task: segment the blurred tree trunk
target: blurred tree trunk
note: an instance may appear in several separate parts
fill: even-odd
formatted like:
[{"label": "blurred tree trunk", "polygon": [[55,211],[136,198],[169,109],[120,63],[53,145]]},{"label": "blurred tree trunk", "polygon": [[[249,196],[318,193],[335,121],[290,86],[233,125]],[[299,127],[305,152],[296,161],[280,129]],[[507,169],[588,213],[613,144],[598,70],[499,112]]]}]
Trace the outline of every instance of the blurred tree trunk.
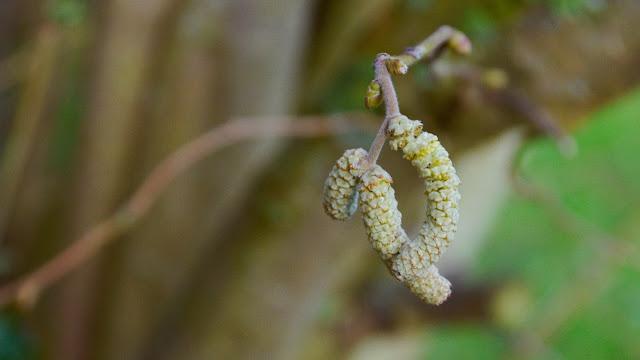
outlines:
[{"label": "blurred tree trunk", "polygon": [[[136,154],[136,135],[141,129],[136,112],[144,94],[143,89],[149,75],[149,65],[156,26],[169,9],[170,1],[131,1],[115,0],[105,5],[104,27],[98,38],[100,46],[97,50],[94,79],[83,134],[77,175],[73,181],[75,185],[73,204],[69,217],[71,221],[66,238],[72,240],[112,212],[125,195],[127,179]],[[52,334],[54,340],[53,358],[67,360],[94,358],[93,348],[95,344],[97,305],[101,302],[102,286],[101,260],[96,259],[65,281],[55,298],[56,309],[53,323],[57,325]]]},{"label": "blurred tree trunk", "polygon": [[[171,55],[163,65],[154,104],[160,104],[161,108],[149,110],[149,118],[154,120],[149,134],[143,173],[174,149],[208,127],[214,126],[234,116],[289,114],[296,102],[297,75],[304,51],[309,1],[286,0],[275,2],[236,1],[228,3],[191,2],[177,20],[177,31],[168,51]],[[172,310],[170,306],[184,296],[184,286],[205,249],[213,242],[224,241],[221,235],[227,224],[238,222],[233,216],[243,204],[259,173],[270,164],[282,144],[278,140],[254,142],[249,148],[243,144],[221,152],[190,174],[181,178],[131,236],[136,240],[121,244],[114,261],[111,282],[111,294],[104,317],[107,322],[102,357],[123,359],[134,358],[155,326],[161,319],[160,315]],[[199,185],[198,178],[207,180]],[[214,115],[207,120],[205,114]]]}]

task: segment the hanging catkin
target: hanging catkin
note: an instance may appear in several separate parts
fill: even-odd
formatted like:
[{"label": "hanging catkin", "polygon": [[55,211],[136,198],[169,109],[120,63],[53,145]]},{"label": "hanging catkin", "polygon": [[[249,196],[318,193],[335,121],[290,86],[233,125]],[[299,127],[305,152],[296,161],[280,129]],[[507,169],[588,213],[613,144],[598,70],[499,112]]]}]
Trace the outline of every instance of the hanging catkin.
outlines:
[{"label": "hanging catkin", "polygon": [[370,242],[373,248],[378,251],[383,260],[387,261],[397,254],[406,241],[406,236],[401,226],[401,214],[398,209],[394,190],[391,186],[392,179],[389,174],[378,165],[375,165],[363,175],[359,186],[360,200],[360,205],[366,231]]},{"label": "hanging catkin", "polygon": [[[435,60],[447,47],[460,54],[468,54],[471,50],[471,43],[463,33],[449,26],[442,26],[425,40],[398,57],[380,52],[373,63],[375,77],[365,92],[365,106],[371,110],[384,102],[386,117],[372,144],[368,153],[361,149],[349,150],[339,159],[326,181],[324,193],[324,208],[332,218],[343,220],[349,218],[354,212],[359,201],[367,235],[372,246],[379,254],[392,275],[425,301],[437,305],[445,301],[451,292],[451,283],[440,275],[435,265],[451,242],[457,230],[460,181],[447,152],[442,146],[435,135],[422,131],[422,122],[409,119],[401,114],[391,76],[406,74],[410,66],[423,59]],[[388,137],[392,150],[402,150],[404,158],[409,160],[425,183],[425,194],[429,200],[424,223],[415,239],[409,239],[401,224],[402,215],[398,210],[391,176],[376,163],[381,150]]]},{"label": "hanging catkin", "polygon": [[448,246],[455,233],[458,219],[458,204],[460,197],[458,190],[460,182],[447,152],[441,145],[436,136],[423,131],[421,122],[399,115],[390,119],[387,131],[392,149],[404,151],[403,157],[411,161],[425,181],[425,193],[429,200],[426,218],[417,238],[409,239],[401,224],[402,216],[397,207],[391,176],[377,164],[367,168],[363,165],[368,152],[362,149],[347,150],[333,168],[325,184],[324,197],[324,206],[326,211],[332,218],[343,220],[349,218],[354,212],[359,201],[365,227],[371,245],[379,254],[392,275],[425,301],[432,304],[441,304],[450,294],[451,283],[441,276],[434,265]]},{"label": "hanging catkin", "polygon": [[389,174],[378,165],[374,165],[371,169],[363,174],[359,188],[361,209],[363,213],[363,219],[369,240],[373,248],[377,250],[393,276],[400,281],[423,300],[432,304],[442,304],[450,294],[450,283],[438,273],[437,268],[429,263],[426,257],[413,257],[413,245],[419,245],[417,240],[410,240],[401,226],[401,214],[398,209],[394,191],[391,186],[392,180]]},{"label": "hanging catkin", "polygon": [[395,150],[402,149],[405,158],[411,161],[412,165],[416,167],[420,176],[425,180],[425,193],[429,200],[429,206],[424,224],[421,228],[418,239],[410,242],[402,249],[402,258],[411,263],[426,259],[430,264],[434,264],[444,252],[453,238],[456,230],[459,215],[458,208],[460,197],[458,189],[460,182],[447,152],[442,146],[435,135],[422,131],[421,121],[411,120],[402,114],[390,119],[388,130],[391,148]]}]

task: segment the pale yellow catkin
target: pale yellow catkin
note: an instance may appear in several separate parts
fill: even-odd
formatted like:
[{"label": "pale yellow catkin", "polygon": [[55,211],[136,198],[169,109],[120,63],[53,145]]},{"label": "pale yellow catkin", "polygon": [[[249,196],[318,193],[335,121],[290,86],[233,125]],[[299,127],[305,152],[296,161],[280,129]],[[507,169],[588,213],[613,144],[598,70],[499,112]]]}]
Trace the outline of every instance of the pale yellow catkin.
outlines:
[{"label": "pale yellow catkin", "polygon": [[460,195],[458,188],[460,181],[453,166],[448,153],[442,146],[435,135],[422,131],[421,121],[411,120],[402,114],[390,119],[388,129],[391,147],[395,150],[402,149],[405,158],[411,161],[412,165],[416,167],[420,176],[425,180],[425,193],[429,200],[429,206],[424,224],[421,228],[418,239],[408,242],[401,251],[403,260],[410,263],[427,260],[429,264],[435,264],[449,245],[455,234],[459,217],[458,206]]},{"label": "pale yellow catkin", "polygon": [[413,249],[413,245],[418,245],[418,241],[409,239],[401,226],[401,214],[398,209],[394,191],[391,185],[392,179],[389,174],[378,165],[374,165],[371,169],[364,173],[358,186],[360,194],[360,205],[363,215],[363,219],[369,240],[373,248],[377,250],[391,273],[395,277],[422,299],[431,304],[440,304],[446,300],[450,293],[450,283],[438,273],[437,268],[428,262],[427,257],[405,257]]},{"label": "pale yellow catkin", "polygon": [[[393,262],[389,269],[392,274],[415,294],[424,301],[430,304],[439,305],[443,303],[451,294],[451,284],[447,279],[440,275],[435,265],[430,265],[425,269],[418,271],[414,269],[405,269],[396,267],[401,262]],[[395,259],[401,258],[398,254]]]},{"label": "pale yellow catkin", "polygon": [[352,216],[357,209],[358,201],[358,193],[356,186],[362,174],[365,170],[361,168],[362,160],[367,156],[367,152],[363,148],[346,150],[343,155],[339,158],[330,173],[325,183],[323,194],[323,204],[325,211],[331,218],[339,220],[345,220]]},{"label": "pale yellow catkin", "polygon": [[401,214],[398,209],[394,189],[391,187],[392,179],[390,175],[378,165],[374,165],[372,168],[365,172],[358,187],[360,195],[360,206],[362,211],[362,215],[368,237],[373,248],[378,251],[383,260],[389,260],[398,253],[406,241],[406,236],[401,226]]},{"label": "pale yellow catkin", "polygon": [[367,152],[362,149],[347,150],[333,168],[325,184],[324,203],[325,210],[332,218],[342,220],[349,218],[355,211],[359,200],[365,227],[371,245],[378,252],[393,276],[426,302],[438,305],[445,301],[451,293],[451,283],[439,274],[435,264],[453,239],[458,221],[459,186],[460,182],[447,152],[442,146],[435,135],[422,131],[421,121],[411,120],[401,114],[390,119],[387,131],[392,149],[404,151],[403,157],[411,161],[425,181],[425,193],[429,200],[427,215],[418,237],[410,240],[401,226],[401,214],[398,209],[390,175],[378,165],[373,165],[369,168],[365,168]]}]

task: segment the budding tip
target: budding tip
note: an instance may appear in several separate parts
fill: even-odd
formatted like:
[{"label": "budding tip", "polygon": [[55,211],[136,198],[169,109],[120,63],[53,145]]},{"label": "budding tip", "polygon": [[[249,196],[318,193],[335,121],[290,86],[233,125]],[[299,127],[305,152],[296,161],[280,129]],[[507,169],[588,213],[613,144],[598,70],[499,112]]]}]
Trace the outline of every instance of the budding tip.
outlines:
[{"label": "budding tip", "polygon": [[468,55],[472,50],[472,45],[469,39],[464,33],[460,32],[456,32],[449,41],[449,46],[456,52],[462,55]]},{"label": "budding tip", "polygon": [[397,75],[403,75],[407,73],[408,71],[408,66],[401,59],[395,58],[387,58],[386,61],[387,70],[392,74]]}]

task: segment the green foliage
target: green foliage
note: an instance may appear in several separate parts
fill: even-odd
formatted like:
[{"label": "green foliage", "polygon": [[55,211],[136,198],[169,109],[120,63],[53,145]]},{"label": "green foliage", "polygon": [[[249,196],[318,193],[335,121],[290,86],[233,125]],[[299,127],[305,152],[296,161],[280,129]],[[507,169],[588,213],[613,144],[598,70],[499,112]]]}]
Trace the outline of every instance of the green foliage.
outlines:
[{"label": "green foliage", "polygon": [[341,74],[334,77],[335,79],[328,88],[321,100],[321,112],[332,113],[350,111],[363,111],[365,90],[370,82],[372,77],[371,56],[362,58],[347,65],[341,73]]},{"label": "green foliage", "polygon": [[593,223],[605,230],[615,232],[626,224],[640,198],[640,189],[636,186],[640,170],[640,163],[635,158],[640,152],[640,143],[637,139],[638,115],[640,111],[640,92],[637,92],[594,115],[592,122],[576,134],[580,154],[575,159],[564,159],[549,141],[536,141],[525,152],[526,163],[521,165],[523,173],[534,182],[561,199],[563,204],[570,210],[585,220]]},{"label": "green foliage", "polygon": [[485,247],[478,257],[477,264],[477,277],[485,279],[519,279],[523,278],[532,286],[535,293],[541,298],[547,298],[552,296],[556,293],[575,275],[576,269],[593,255],[592,251],[581,247],[581,240],[565,232],[552,220],[548,210],[527,200],[514,197],[506,205],[499,217],[499,225],[495,227]]},{"label": "green foliage", "polygon": [[465,11],[463,19],[462,29],[469,37],[474,39],[474,43],[482,42],[496,36],[497,32],[497,26],[498,26],[496,18],[491,12],[483,8],[475,6],[477,7],[472,7]]},{"label": "green foliage", "polygon": [[612,284],[606,292],[599,296],[597,301],[586,308],[560,330],[554,342],[556,350],[567,358],[572,359],[597,358],[602,359],[637,359],[640,355],[637,336],[640,332],[640,270],[623,267],[611,275]]},{"label": "green foliage", "polygon": [[421,357],[423,359],[474,359],[478,360],[487,359],[495,359],[506,350],[506,344],[504,339],[498,332],[479,326],[473,326],[452,327],[442,328],[435,332],[426,339],[426,347]]},{"label": "green foliage", "polygon": [[50,163],[52,168],[64,171],[68,169],[72,162],[80,134],[80,126],[83,113],[83,105],[86,99],[82,91],[80,81],[81,75],[77,65],[74,64],[69,71],[69,76],[64,87],[65,92],[58,110],[57,120],[53,129],[52,140],[50,155]]},{"label": "green foliage", "polygon": [[506,279],[523,281],[532,288],[537,311],[532,314],[530,323],[535,324],[551,315],[544,312],[546,304],[566,301],[571,309],[572,300],[563,298],[567,289],[575,288],[580,293],[573,312],[551,333],[546,345],[567,359],[596,358],[632,359],[640,357],[640,347],[634,334],[640,333],[640,276],[638,260],[624,250],[611,254],[611,250],[628,243],[635,248],[640,244],[640,229],[635,225],[638,218],[637,206],[640,202],[640,191],[637,187],[637,180],[640,175],[640,163],[636,160],[640,151],[640,143],[637,139],[638,119],[640,112],[640,90],[605,108],[592,116],[591,122],[575,134],[580,154],[572,159],[563,158],[550,140],[535,140],[524,149],[520,169],[525,178],[558,203],[552,206],[548,201],[534,201],[515,195],[507,202],[477,260],[477,277],[485,281],[502,282]]},{"label": "green foliage", "polygon": [[431,9],[434,5],[434,1],[432,0],[404,0],[403,5],[410,11],[414,11],[425,12]]},{"label": "green foliage", "polygon": [[[501,284],[522,284],[531,298],[530,316],[519,327],[506,327],[503,335],[490,326],[454,326],[436,329],[425,342],[424,358],[457,358],[490,359],[504,357],[545,358],[551,354],[567,359],[636,359],[640,357],[640,345],[636,336],[640,333],[640,262],[628,246],[636,249],[640,244],[640,229],[638,225],[640,196],[637,181],[640,175],[640,163],[636,160],[640,151],[640,143],[637,139],[640,109],[640,89],[594,114],[587,125],[575,134],[580,153],[572,159],[563,158],[551,140],[534,140],[523,149],[519,169],[520,173],[543,194],[543,199],[512,195],[497,218],[494,227],[476,261],[475,272],[477,281]],[[541,347],[537,352],[522,354],[507,345],[521,333],[543,335]]]},{"label": "green foliage", "polygon": [[87,14],[87,6],[85,2],[80,0],[57,0],[50,2],[47,8],[47,12],[49,16],[58,23],[69,26],[77,25],[83,22]]},{"label": "green foliage", "polygon": [[606,1],[602,0],[538,0],[538,2],[543,2],[556,14],[560,16],[572,16],[579,15],[585,12],[597,12],[602,10],[606,5]]}]

